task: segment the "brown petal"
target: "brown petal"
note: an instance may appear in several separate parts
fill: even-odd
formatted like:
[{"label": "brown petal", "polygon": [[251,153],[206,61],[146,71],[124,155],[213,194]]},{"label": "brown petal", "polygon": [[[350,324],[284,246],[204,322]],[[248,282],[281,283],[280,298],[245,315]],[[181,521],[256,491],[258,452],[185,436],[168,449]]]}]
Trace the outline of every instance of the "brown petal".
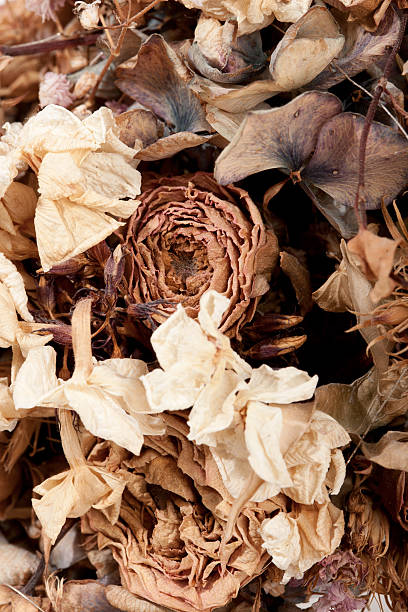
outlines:
[{"label": "brown petal", "polygon": [[260,171],[273,168],[280,168],[288,173],[301,169],[313,151],[318,137],[319,132],[327,120],[341,112],[341,103],[337,97],[330,93],[308,92],[299,96],[284,106],[265,111],[251,111],[241,125],[233,140],[224,150],[218,158],[215,165],[215,176],[218,182],[223,185],[234,182]]},{"label": "brown petal", "polygon": [[160,35],[154,33],[141,47],[137,56],[120,65],[117,69],[118,80],[116,84],[120,90],[151,110],[176,132],[185,131],[196,133],[209,131],[203,110],[198,99],[192,91],[188,84],[192,76],[187,68]]},{"label": "brown petal", "polygon": [[[365,117],[352,113],[341,113],[325,122],[320,131],[314,153],[302,176],[313,184],[327,193],[339,203],[349,206],[354,206],[359,176],[359,148],[361,136],[365,122]],[[388,205],[408,183],[408,143],[402,135],[387,126],[374,122],[371,127],[367,142],[365,169],[365,183],[364,187],[365,205],[367,209],[380,208],[382,200]]]},{"label": "brown petal", "polygon": [[353,239],[348,242],[348,247],[351,252],[358,257],[358,261],[363,272],[370,281],[376,281],[374,288],[371,292],[370,296],[375,303],[384,298],[390,296],[397,284],[390,276],[393,270],[395,255],[396,250],[398,246],[398,241],[378,236],[366,229],[361,229],[357,235]]}]

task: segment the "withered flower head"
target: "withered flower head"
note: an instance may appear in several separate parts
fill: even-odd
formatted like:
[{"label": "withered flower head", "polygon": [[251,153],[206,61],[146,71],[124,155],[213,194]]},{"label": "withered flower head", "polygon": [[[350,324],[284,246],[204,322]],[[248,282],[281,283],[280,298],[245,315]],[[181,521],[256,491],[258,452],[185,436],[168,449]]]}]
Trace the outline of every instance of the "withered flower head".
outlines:
[{"label": "withered flower head", "polygon": [[140,205],[130,222],[128,233],[128,245],[131,251],[132,263],[132,274],[129,280],[132,299],[136,302],[149,302],[160,299],[182,303],[188,315],[195,317],[198,313],[200,296],[210,288],[230,298],[230,304],[223,318],[220,330],[231,336],[237,335],[241,326],[252,319],[259,299],[269,288],[268,281],[277,258],[278,250],[277,240],[273,232],[265,228],[258,209],[245,191],[236,187],[221,188],[210,174],[196,173],[195,175],[160,179],[153,176],[145,183]]},{"label": "withered flower head", "polygon": [[[239,515],[233,539],[222,547],[221,543],[230,506],[227,493],[208,447],[195,445],[187,439],[188,427],[184,417],[166,414],[167,435],[162,437],[146,437],[141,457],[131,457],[122,453],[116,474],[125,479],[127,488],[122,501],[121,514],[118,522],[113,527],[101,512],[92,510],[83,518],[84,533],[98,533],[99,542],[110,547],[120,569],[122,584],[132,593],[170,609],[184,611],[209,611],[224,605],[237,595],[239,589],[262,571],[269,558],[263,548],[259,531],[262,520],[282,504],[281,498],[258,504],[250,504]],[[101,470],[114,460],[115,449],[105,442],[95,446],[88,461]],[[227,569],[221,572],[223,563]]]},{"label": "withered flower head", "polygon": [[65,4],[65,0],[26,0],[26,5],[27,9],[33,12],[37,15],[41,17],[43,22],[47,20],[51,20],[55,21],[55,16],[57,11]]},{"label": "withered flower head", "polygon": [[44,75],[39,88],[39,97],[40,105],[42,108],[50,104],[56,104],[65,108],[71,105],[74,100],[74,97],[70,91],[71,84],[65,74],[61,74],[52,72],[46,72]]}]

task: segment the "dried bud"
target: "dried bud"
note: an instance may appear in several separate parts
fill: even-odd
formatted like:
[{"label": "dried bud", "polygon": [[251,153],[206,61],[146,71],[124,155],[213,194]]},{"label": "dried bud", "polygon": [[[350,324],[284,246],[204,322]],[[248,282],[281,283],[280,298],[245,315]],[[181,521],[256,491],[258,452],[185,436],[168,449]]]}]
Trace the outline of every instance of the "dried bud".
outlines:
[{"label": "dried bud", "polygon": [[105,296],[108,298],[112,298],[115,294],[118,286],[122,279],[124,270],[125,262],[122,251],[121,245],[118,245],[108,259],[106,263],[104,271],[105,291]]},{"label": "dried bud", "polygon": [[71,84],[65,74],[60,74],[52,72],[46,72],[40,84],[39,91],[39,99],[41,108],[51,104],[55,104],[66,108],[71,105],[74,100],[74,96],[71,94],[70,89]]},{"label": "dried bud", "polygon": [[92,91],[98,80],[99,76],[95,73],[87,71],[82,74],[79,78],[75,85],[74,90],[74,96],[77,98],[83,98]]},{"label": "dried bud", "polygon": [[86,30],[91,30],[95,28],[98,24],[99,20],[99,7],[101,3],[101,0],[96,0],[89,4],[85,2],[81,1],[75,2],[74,12],[78,17],[82,27]]}]

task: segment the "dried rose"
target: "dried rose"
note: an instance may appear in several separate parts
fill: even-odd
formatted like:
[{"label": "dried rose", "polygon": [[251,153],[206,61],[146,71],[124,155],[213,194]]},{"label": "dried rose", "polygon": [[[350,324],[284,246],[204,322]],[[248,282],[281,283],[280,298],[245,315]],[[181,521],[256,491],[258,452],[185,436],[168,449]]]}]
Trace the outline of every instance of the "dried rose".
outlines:
[{"label": "dried rose", "polygon": [[46,72],[43,77],[39,89],[39,99],[41,108],[42,108],[50,104],[56,104],[66,108],[71,105],[74,100],[74,97],[70,91],[71,84],[66,75],[53,72]]},{"label": "dried rose", "polygon": [[[237,595],[239,589],[262,571],[269,558],[262,550],[262,542],[259,531],[263,519],[285,504],[281,498],[260,504],[249,504],[239,515],[233,539],[222,548],[221,544],[230,507],[229,497],[208,448],[187,441],[188,429],[185,417],[165,414],[166,437],[145,437],[144,449],[139,457],[122,456],[116,472],[127,482],[127,490],[123,496],[120,519],[113,528],[100,512],[92,510],[83,518],[84,533],[98,533],[99,542],[109,546],[120,569],[122,584],[131,593],[173,610],[187,611],[208,611],[226,604]],[[108,442],[96,446],[88,458],[89,462],[100,468],[110,465],[115,459],[115,451]]]},{"label": "dried rose", "polygon": [[134,301],[144,303],[160,299],[182,303],[189,316],[197,317],[200,298],[206,290],[212,289],[231,299],[221,323],[220,330],[231,336],[237,336],[242,325],[252,319],[260,298],[269,288],[268,281],[277,259],[278,250],[276,237],[272,231],[265,228],[258,209],[245,191],[236,187],[220,188],[210,174],[196,173],[195,175],[169,178],[152,178],[146,183],[140,206],[130,221],[128,233],[128,245],[131,250],[133,276],[129,280]]}]

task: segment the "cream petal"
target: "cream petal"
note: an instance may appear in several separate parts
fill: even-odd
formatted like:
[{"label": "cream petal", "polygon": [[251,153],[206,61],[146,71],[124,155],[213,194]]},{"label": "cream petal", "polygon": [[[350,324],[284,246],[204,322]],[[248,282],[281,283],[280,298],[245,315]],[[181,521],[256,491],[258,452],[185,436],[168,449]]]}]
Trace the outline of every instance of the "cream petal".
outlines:
[{"label": "cream petal", "polygon": [[317,376],[311,377],[305,372],[293,367],[288,367],[275,370],[264,364],[252,371],[252,375],[247,388],[239,393],[238,397],[238,401],[244,405],[249,400],[258,400],[267,403],[289,404],[295,402],[306,400],[313,396],[318,380]]},{"label": "cream petal", "polygon": [[5,257],[3,253],[0,253],[0,280],[7,288],[13,300],[16,310],[25,321],[33,321],[33,318],[27,307],[27,302],[28,302],[23,279],[21,275],[14,264]]},{"label": "cream petal", "polygon": [[143,434],[137,419],[127,414],[116,400],[102,390],[94,387],[67,382],[64,386],[64,392],[68,405],[78,413],[86,429],[95,436],[112,441],[133,453],[139,456],[143,441]]},{"label": "cream petal", "polygon": [[60,106],[51,104],[29,119],[23,128],[20,137],[21,153],[41,158],[48,152],[67,152],[75,150],[96,150],[100,144],[96,141],[94,133],[86,127],[81,120],[68,110]]},{"label": "cream petal", "polygon": [[231,424],[234,417],[235,407],[234,405],[235,393],[240,387],[240,383],[243,384],[235,372],[225,369],[225,364],[223,360],[217,367],[213,376],[200,393],[189,415],[189,419],[188,423],[190,430],[188,437],[189,440],[193,440],[198,444],[206,444],[213,447],[216,443],[216,439],[213,434],[227,429]]},{"label": "cream petal", "polygon": [[275,489],[280,489],[285,486],[290,486],[292,482],[280,449],[280,440],[282,429],[282,412],[281,408],[274,406],[269,406],[259,402],[250,401],[248,405],[245,428],[245,442],[249,453],[248,460],[253,470],[266,482],[272,484]]},{"label": "cream petal", "polygon": [[38,248],[43,269],[46,273],[53,266],[79,254],[103,240],[122,224],[102,212],[93,210],[74,204],[67,199],[54,201],[39,197],[35,218],[35,224]]},{"label": "cream petal", "polygon": [[141,380],[145,388],[148,402],[153,412],[160,412],[178,410],[184,410],[192,407],[202,389],[208,380],[209,373],[205,371],[205,364],[198,366],[190,366],[187,370],[186,360],[175,364],[173,367],[166,371],[157,369],[142,377]]},{"label": "cream petal", "polygon": [[96,363],[88,380],[88,383],[105,390],[112,395],[122,398],[125,403],[127,411],[131,414],[135,415],[139,413],[150,413],[151,409],[147,401],[145,390],[141,381],[140,377],[148,372],[147,366],[143,361],[129,358],[122,358],[120,359],[110,359]]},{"label": "cream petal", "polygon": [[[203,367],[208,367],[208,364],[212,363],[216,353],[216,348],[213,343],[209,341],[197,322],[188,317],[181,305],[178,305],[176,312],[169,317],[152,335],[151,342],[161,367],[165,370],[169,369],[173,364],[184,364],[186,369],[185,376],[187,379],[189,370],[198,370]],[[202,373],[202,378],[209,377],[212,372]]]},{"label": "cream petal", "polygon": [[[52,395],[54,391],[58,391],[58,381],[55,373],[56,369],[56,352],[51,346],[42,346],[29,351],[26,359],[18,371],[13,387],[13,398],[17,409],[29,409],[41,404],[49,398],[52,402]],[[58,405],[57,400],[55,405]]]},{"label": "cream petal", "polygon": [[10,293],[7,288],[3,283],[0,283],[0,347],[7,348],[11,346],[15,341],[15,339],[18,322],[14,303]]}]

